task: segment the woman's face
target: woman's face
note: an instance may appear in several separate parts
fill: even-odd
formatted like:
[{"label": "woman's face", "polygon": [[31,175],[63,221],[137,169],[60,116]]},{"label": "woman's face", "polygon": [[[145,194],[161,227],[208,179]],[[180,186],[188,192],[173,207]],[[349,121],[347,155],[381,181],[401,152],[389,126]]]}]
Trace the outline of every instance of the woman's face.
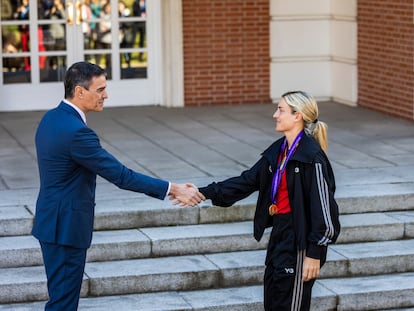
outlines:
[{"label": "woman's face", "polygon": [[277,109],[273,115],[274,120],[275,118],[276,124],[276,131],[281,132],[285,132],[289,131],[293,129],[297,126],[298,115],[297,113],[293,113],[291,108],[286,102],[284,98],[282,98],[279,102]]}]

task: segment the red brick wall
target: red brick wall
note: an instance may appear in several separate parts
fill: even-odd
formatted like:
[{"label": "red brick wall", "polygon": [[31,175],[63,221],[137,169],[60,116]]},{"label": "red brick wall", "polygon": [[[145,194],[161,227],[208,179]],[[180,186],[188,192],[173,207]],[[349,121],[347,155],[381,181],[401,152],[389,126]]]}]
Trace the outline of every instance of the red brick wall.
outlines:
[{"label": "red brick wall", "polygon": [[358,105],[404,119],[414,120],[414,25],[413,21],[414,15],[414,7],[413,0],[358,0]]},{"label": "red brick wall", "polygon": [[270,84],[269,17],[270,11],[269,0],[183,0],[183,34],[184,56],[184,86],[185,106],[230,104],[270,103]]}]

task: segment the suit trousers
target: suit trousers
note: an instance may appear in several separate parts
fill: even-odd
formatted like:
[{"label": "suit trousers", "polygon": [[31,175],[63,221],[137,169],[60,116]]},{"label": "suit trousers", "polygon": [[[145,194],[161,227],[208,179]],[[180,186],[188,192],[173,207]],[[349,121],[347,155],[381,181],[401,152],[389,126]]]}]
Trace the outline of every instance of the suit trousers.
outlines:
[{"label": "suit trousers", "polygon": [[87,248],[76,248],[55,244],[40,242],[46,272],[49,297],[49,299],[45,307],[45,311],[77,311],[79,300],[86,258]]},{"label": "suit trousers", "polygon": [[265,273],[264,278],[264,305],[266,311],[305,311],[310,309],[311,295],[312,288],[315,280],[307,282],[302,282],[302,273],[305,250],[298,251],[297,248],[291,213],[287,214],[273,216],[273,229],[270,238],[267,252]]}]

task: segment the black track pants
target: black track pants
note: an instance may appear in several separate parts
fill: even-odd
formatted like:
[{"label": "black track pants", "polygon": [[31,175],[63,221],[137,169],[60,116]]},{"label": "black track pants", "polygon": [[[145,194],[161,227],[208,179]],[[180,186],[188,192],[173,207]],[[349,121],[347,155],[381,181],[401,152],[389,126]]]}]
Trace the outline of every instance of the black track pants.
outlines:
[{"label": "black track pants", "polygon": [[278,215],[274,216],[274,224],[269,243],[266,261],[266,268],[264,278],[264,305],[266,311],[304,311],[310,309],[311,295],[312,287],[315,280],[303,283],[302,280],[302,270],[305,251],[298,251],[296,245],[295,234],[293,229],[291,213],[283,215]]}]

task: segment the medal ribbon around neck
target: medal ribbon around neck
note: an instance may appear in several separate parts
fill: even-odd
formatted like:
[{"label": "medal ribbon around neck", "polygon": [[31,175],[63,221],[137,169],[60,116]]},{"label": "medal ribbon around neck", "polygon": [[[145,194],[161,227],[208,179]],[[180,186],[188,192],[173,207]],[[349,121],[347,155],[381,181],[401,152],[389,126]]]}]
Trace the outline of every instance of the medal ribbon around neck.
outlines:
[{"label": "medal ribbon around neck", "polygon": [[[278,209],[277,206],[277,193],[282,177],[284,171],[288,162],[294,153],[302,137],[304,132],[302,130],[297,136],[294,141],[291,147],[292,148],[287,148],[287,142],[286,138],[285,138],[280,151],[281,153],[285,153],[285,155],[278,163],[276,171],[273,176],[271,192],[271,197],[272,203],[269,208],[269,214],[272,216],[276,214]],[[288,149],[287,152],[286,154],[286,149]]]}]

